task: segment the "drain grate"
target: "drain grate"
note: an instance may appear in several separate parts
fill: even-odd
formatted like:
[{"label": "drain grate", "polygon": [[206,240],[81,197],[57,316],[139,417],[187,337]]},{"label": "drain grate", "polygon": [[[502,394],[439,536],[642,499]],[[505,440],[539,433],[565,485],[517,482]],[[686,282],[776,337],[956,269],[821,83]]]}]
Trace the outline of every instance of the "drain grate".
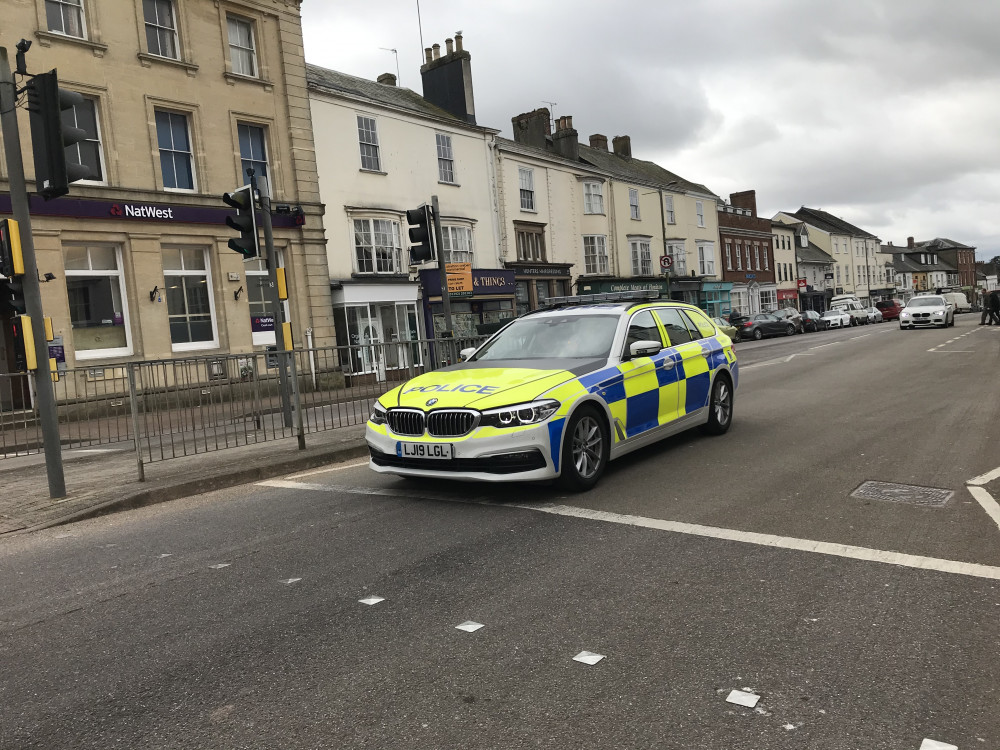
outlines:
[{"label": "drain grate", "polygon": [[874,481],[866,481],[851,493],[851,497],[900,503],[928,507],[942,507],[949,501],[954,494],[952,490]]}]

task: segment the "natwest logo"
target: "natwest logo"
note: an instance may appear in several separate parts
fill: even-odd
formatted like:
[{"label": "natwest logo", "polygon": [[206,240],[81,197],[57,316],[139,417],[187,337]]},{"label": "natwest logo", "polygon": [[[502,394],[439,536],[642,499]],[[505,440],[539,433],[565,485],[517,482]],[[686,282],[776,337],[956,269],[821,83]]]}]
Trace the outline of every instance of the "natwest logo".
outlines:
[{"label": "natwest logo", "polygon": [[117,217],[140,218],[167,219],[174,219],[173,208],[161,208],[153,206],[145,205],[124,204],[124,206],[117,204],[113,204],[110,209],[109,213],[113,216]]}]

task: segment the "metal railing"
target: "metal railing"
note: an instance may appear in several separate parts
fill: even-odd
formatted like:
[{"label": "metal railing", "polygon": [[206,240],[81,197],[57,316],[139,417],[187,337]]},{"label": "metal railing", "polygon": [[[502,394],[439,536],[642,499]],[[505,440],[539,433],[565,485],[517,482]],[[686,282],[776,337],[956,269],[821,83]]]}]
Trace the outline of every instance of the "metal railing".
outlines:
[{"label": "metal railing", "polygon": [[[307,434],[364,424],[377,397],[418,374],[459,362],[462,349],[480,344],[486,337],[470,339],[437,339],[225,355],[209,355],[165,360],[139,361],[60,370],[55,387],[61,444],[68,449],[130,442],[136,453],[139,476],[144,479],[144,464],[296,436],[302,449]],[[0,375],[0,458],[42,452],[42,436],[33,402],[33,373]]]}]

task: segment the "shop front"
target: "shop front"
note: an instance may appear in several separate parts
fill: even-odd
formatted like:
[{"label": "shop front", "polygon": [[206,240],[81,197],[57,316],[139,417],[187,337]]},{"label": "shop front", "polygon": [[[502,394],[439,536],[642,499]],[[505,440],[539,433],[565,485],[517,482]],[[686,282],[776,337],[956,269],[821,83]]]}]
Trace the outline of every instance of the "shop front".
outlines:
[{"label": "shop front", "polygon": [[577,283],[580,295],[638,291],[657,291],[661,298],[670,299],[671,283],[666,279],[634,279],[597,280],[579,279]]},{"label": "shop front", "polygon": [[[458,338],[472,338],[493,332],[506,321],[515,317],[515,303],[517,288],[514,271],[505,269],[472,269],[472,291],[449,295],[453,337]],[[438,269],[424,269],[419,274],[422,293],[421,304],[424,329],[428,334],[428,338],[438,338],[446,329],[441,293],[440,275]]]},{"label": "shop front", "polygon": [[732,310],[731,301],[731,291],[734,283],[728,282],[703,282],[701,286],[701,297],[698,305],[712,317],[728,316]]},{"label": "shop front", "polygon": [[779,308],[792,307],[799,309],[799,294],[797,290],[791,289],[777,289],[777,300]]},{"label": "shop front", "polygon": [[344,283],[332,289],[335,327],[338,345],[351,345],[351,350],[343,352],[345,370],[352,375],[370,375],[380,380],[392,380],[402,376],[402,372],[422,365],[419,347],[404,344],[420,337],[417,316],[418,286],[410,283]]},{"label": "shop front", "polygon": [[569,296],[571,288],[570,264],[539,264],[511,262],[505,264],[505,268],[514,272],[516,292],[516,314],[521,315],[531,310],[538,309],[548,298]]},{"label": "shop front", "polygon": [[730,294],[732,311],[748,315],[752,315],[776,309],[778,305],[778,292],[777,285],[771,281],[757,282],[755,273],[748,273],[744,275],[747,280],[740,282],[734,282]]}]

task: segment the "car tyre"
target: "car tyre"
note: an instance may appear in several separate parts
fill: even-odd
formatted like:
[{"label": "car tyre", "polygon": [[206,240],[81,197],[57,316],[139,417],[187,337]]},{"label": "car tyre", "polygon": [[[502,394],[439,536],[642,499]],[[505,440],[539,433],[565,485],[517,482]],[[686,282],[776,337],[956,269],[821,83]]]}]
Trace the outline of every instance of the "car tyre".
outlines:
[{"label": "car tyre", "polygon": [[795,332],[795,328],[794,325],[788,325],[786,328],[786,335],[789,336],[794,336]]},{"label": "car tyre", "polygon": [[758,328],[754,330],[752,335],[754,339],[759,341],[763,338],[763,334],[762,329]]},{"label": "car tyre", "polygon": [[576,492],[586,491],[595,486],[607,466],[610,450],[609,432],[604,418],[593,407],[583,406],[574,413],[570,419],[565,432],[561,460],[562,468],[558,483],[565,489]]},{"label": "car tyre", "polygon": [[713,383],[709,407],[709,418],[703,429],[709,435],[721,435],[727,432],[731,425],[733,416],[734,394],[732,384],[727,375],[719,374]]}]

